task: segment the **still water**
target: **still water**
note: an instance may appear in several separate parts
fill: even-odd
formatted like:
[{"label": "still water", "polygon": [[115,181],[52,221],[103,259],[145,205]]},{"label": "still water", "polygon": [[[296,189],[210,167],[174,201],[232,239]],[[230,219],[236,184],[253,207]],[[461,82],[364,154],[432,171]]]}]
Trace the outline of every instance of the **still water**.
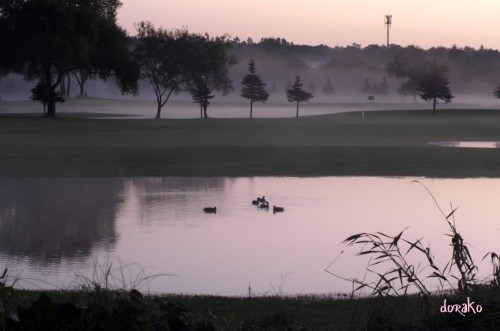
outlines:
[{"label": "still water", "polygon": [[[341,245],[342,240],[355,233],[380,231],[394,236],[407,226],[406,238],[410,240],[422,238],[422,243],[430,246],[438,265],[444,266],[451,256],[447,224],[428,192],[411,178],[348,177],[293,178],[254,177],[250,178],[166,178],[0,179],[0,269],[8,268],[11,282],[18,277],[17,286],[27,288],[72,288],[82,284],[82,279],[99,280],[109,264],[115,271],[113,281],[117,286],[131,286],[146,276],[159,275],[142,284],[141,289],[154,292],[247,295],[249,287],[254,294],[295,294],[349,292],[352,285],[323,271],[328,265],[331,272],[346,278],[364,278],[367,260],[354,255],[359,249]],[[489,251],[499,251],[500,217],[500,179],[436,179],[418,178],[431,191],[445,213],[449,212],[451,204],[458,209],[455,216],[457,228],[469,245],[473,257],[479,266],[479,276],[486,276],[492,267],[481,258]],[[262,210],[252,205],[250,201],[263,194],[274,205],[285,207],[283,214]],[[217,214],[205,214],[202,207],[217,206]]]}]

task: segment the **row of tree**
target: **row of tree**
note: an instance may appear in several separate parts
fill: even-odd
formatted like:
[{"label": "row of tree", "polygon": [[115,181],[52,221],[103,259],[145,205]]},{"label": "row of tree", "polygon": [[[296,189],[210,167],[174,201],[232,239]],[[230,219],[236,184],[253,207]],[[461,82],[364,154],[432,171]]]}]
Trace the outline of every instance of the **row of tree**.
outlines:
[{"label": "row of tree", "polygon": [[[242,87],[240,95],[250,101],[250,118],[253,118],[253,106],[254,102],[260,102],[265,103],[268,99],[270,97],[265,84],[257,73],[254,60],[251,59],[248,66],[249,73],[245,75],[241,83]],[[286,89],[286,95],[289,102],[296,102],[296,117],[299,117],[299,104],[302,102],[306,102],[313,98],[313,94],[305,90],[301,81],[300,76],[296,76],[294,84]]]},{"label": "row of tree", "polygon": [[[286,92],[289,100],[302,102],[310,99],[316,88],[312,82],[304,91],[299,76],[293,84],[288,77],[291,70],[307,77],[311,71],[321,71],[331,75],[334,69],[340,78],[341,70],[347,70],[347,77],[355,76],[353,69],[363,68],[380,76],[387,74],[400,82],[398,94],[433,100],[434,108],[438,100],[449,102],[452,98],[449,76],[452,68],[456,78],[457,62],[463,65],[469,77],[478,72],[484,73],[484,63],[490,64],[490,72],[500,64],[500,56],[495,51],[483,49],[436,48],[425,51],[417,47],[402,47],[392,44],[389,51],[384,47],[373,45],[363,48],[359,45],[332,48],[322,45],[313,47],[293,44],[284,39],[266,38],[257,43],[250,40],[244,42],[224,36],[213,38],[206,34],[192,34],[185,29],[169,30],[154,27],[149,21],[136,24],[137,36],[131,38],[116,24],[116,13],[121,4],[120,0],[11,0],[0,2],[0,74],[15,72],[21,73],[28,79],[38,81],[32,92],[32,99],[42,102],[47,108],[46,116],[55,116],[55,103],[64,101],[70,74],[77,78],[82,94],[85,82],[90,78],[115,79],[123,93],[138,93],[138,80],[142,78],[151,83],[157,102],[156,118],[160,118],[162,108],[173,94],[187,91],[200,108],[200,117],[207,117],[207,108],[216,91],[227,93],[232,89],[232,78],[229,69],[236,64],[236,58],[244,59],[249,54],[257,55],[269,82],[272,78],[274,91],[276,81],[287,79]],[[243,76],[241,96],[250,100],[250,117],[253,116],[253,102],[259,101],[265,102],[270,95],[256,72],[255,62],[250,58],[248,73],[239,72],[239,78]],[[363,93],[384,95],[389,92],[385,76],[379,84],[366,79]],[[323,88],[324,93],[333,94],[335,90],[328,75],[327,82]],[[282,67],[283,72],[279,75],[273,67]],[[442,59],[449,59],[452,64],[444,65]],[[295,90],[297,96],[290,97],[289,91]],[[325,63],[313,67],[307,63]],[[299,90],[306,93],[299,97]],[[344,78],[342,87],[348,84]],[[483,59],[479,63],[474,58]],[[387,63],[389,53],[392,57]]]},{"label": "row of tree", "polygon": [[[186,90],[200,107],[200,117],[208,117],[207,108],[215,92],[228,93],[233,87],[227,70],[236,63],[236,57],[228,52],[233,42],[226,36],[212,38],[207,34],[191,34],[185,29],[169,30],[154,27],[150,22],[144,21],[136,24],[137,36],[131,39],[116,23],[116,12],[122,2],[117,0],[13,0],[0,2],[0,43],[3,47],[0,56],[0,73],[18,72],[30,80],[36,80],[37,84],[32,90],[32,99],[44,104],[44,114],[48,117],[56,116],[56,103],[64,102],[72,74],[77,80],[83,94],[86,81],[90,78],[108,79],[114,77],[123,93],[138,93],[138,79],[147,80],[152,86],[157,102],[156,118],[160,118],[162,109],[172,95]],[[243,78],[241,95],[251,100],[250,118],[254,101],[267,101],[268,95],[264,85],[255,71],[255,64],[253,60],[249,64],[249,74]],[[298,103],[309,100],[313,95],[302,89],[302,84],[297,76],[295,83],[287,91],[288,100],[296,102],[298,116]]]}]

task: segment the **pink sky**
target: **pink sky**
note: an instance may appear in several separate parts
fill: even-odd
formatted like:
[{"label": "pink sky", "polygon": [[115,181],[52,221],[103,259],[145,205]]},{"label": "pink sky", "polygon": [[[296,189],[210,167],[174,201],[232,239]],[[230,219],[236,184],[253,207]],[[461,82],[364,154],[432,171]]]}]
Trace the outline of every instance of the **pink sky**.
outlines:
[{"label": "pink sky", "polygon": [[414,44],[425,48],[440,46],[450,47],[455,43],[458,47],[469,46],[478,48],[482,45],[488,48],[500,49],[500,0],[422,0],[418,1],[398,0],[213,0],[122,0],[123,5],[118,14],[118,22],[131,34],[135,34],[134,23],[143,20],[149,20],[157,27],[172,28],[186,27],[193,32],[207,32],[211,35],[220,35],[226,33],[244,40],[250,37],[256,41],[263,37],[281,37],[297,44],[344,46],[358,43],[363,46],[386,43],[386,32],[384,26],[384,15],[392,14],[391,43],[406,45]]}]

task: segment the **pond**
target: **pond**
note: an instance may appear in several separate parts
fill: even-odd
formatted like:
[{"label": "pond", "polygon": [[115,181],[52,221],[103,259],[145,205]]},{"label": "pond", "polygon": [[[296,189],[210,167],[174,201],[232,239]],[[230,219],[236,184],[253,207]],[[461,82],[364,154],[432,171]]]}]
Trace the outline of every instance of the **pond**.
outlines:
[{"label": "pond", "polygon": [[[350,291],[352,285],[325,272],[328,265],[331,272],[346,278],[364,278],[367,260],[355,255],[359,248],[341,246],[342,240],[355,233],[381,231],[393,236],[409,226],[405,233],[408,239],[421,239],[425,245],[430,244],[438,265],[444,266],[451,256],[448,225],[428,192],[411,178],[347,177],[293,178],[255,177],[251,178],[117,178],[43,179],[0,179],[0,269],[8,268],[11,279],[19,278],[17,286],[27,288],[71,288],[82,284],[82,279],[100,280],[110,264],[115,271],[113,281],[117,286],[132,286],[147,275],[159,275],[142,284],[142,290],[157,292],[235,295],[247,295],[249,287],[254,294],[302,294],[343,292]],[[479,274],[486,276],[492,267],[481,258],[489,251],[499,251],[500,179],[418,179],[431,191],[445,213],[449,212],[451,204],[458,209],[455,215],[457,228],[470,246],[471,253],[479,266]],[[252,199],[265,195],[272,205],[285,207],[282,213],[263,210],[251,204]],[[217,206],[217,213],[209,214],[202,212],[206,206]]]}]

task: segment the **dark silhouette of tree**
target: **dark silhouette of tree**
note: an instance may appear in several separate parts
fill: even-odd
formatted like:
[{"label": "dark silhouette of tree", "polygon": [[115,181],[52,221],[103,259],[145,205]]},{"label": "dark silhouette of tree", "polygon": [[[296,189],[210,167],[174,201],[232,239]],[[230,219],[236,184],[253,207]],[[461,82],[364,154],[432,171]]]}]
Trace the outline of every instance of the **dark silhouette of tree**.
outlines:
[{"label": "dark silhouette of tree", "polygon": [[77,82],[79,87],[79,97],[83,97],[88,95],[87,94],[85,90],[85,86],[88,80],[92,78],[93,78],[91,73],[86,70],[82,69],[73,72],[73,76]]},{"label": "dark silhouette of tree", "polygon": [[227,36],[210,38],[208,34],[191,34],[186,29],[169,31],[163,28],[155,28],[151,22],[143,21],[136,25],[138,37],[134,51],[137,60],[141,68],[141,77],[148,79],[152,86],[156,97],[157,105],[156,119],[160,119],[162,108],[174,92],[176,94],[184,90],[189,92],[195,102],[200,104],[200,108],[203,112],[203,117],[207,118],[207,107],[214,91],[222,91],[224,95],[232,89],[231,82],[228,76],[228,67],[235,63],[235,58],[229,55],[227,50],[230,46],[231,42]]},{"label": "dark silhouette of tree", "polygon": [[135,93],[138,87],[137,82],[140,73],[128,49],[128,41],[125,31],[116,25],[116,11],[121,4],[119,0],[14,0],[0,2],[0,43],[2,47],[1,71],[22,73],[28,80],[42,80],[47,92],[41,100],[38,94],[34,99],[46,102],[47,108],[46,117],[56,117],[56,91],[65,75],[71,71],[83,68],[96,72],[102,80],[114,76],[123,93]]},{"label": "dark silhouette of tree", "polygon": [[299,104],[302,102],[306,102],[313,98],[313,94],[312,94],[308,92],[303,89],[303,85],[301,82],[300,76],[296,76],[295,82],[291,88],[286,90],[286,92],[287,98],[289,102],[296,102],[296,118],[298,118],[299,114]]},{"label": "dark silhouette of tree", "polygon": [[61,96],[61,92],[57,92],[50,88],[48,88],[44,81],[40,80],[35,87],[31,90],[32,94],[31,99],[34,101],[40,101],[43,105],[43,112],[45,117],[47,110],[47,105],[52,102],[53,103],[60,102],[60,103],[66,100]]},{"label": "dark silhouette of tree", "polygon": [[409,55],[406,55],[401,51],[396,54],[393,60],[389,62],[386,68],[387,74],[391,77],[395,77],[400,79],[401,83],[397,90],[398,94],[403,97],[408,96],[412,96],[415,102],[418,95],[418,91],[419,83],[430,64],[423,56],[420,51],[411,49],[408,50]]},{"label": "dark silhouette of tree", "polygon": [[323,93],[327,95],[331,95],[335,94],[335,90],[333,84],[331,82],[330,78],[328,78],[326,83],[323,87]]},{"label": "dark silhouette of tree", "polygon": [[230,67],[236,63],[236,58],[228,54],[228,50],[232,45],[227,35],[212,38],[207,34],[202,35],[198,34],[193,34],[189,36],[189,42],[187,56],[188,65],[186,67],[186,82],[187,88],[195,102],[200,104],[200,110],[203,110],[202,118],[208,118],[207,108],[214,92],[219,91],[226,95],[232,90],[232,82],[229,78],[228,72]]},{"label": "dark silhouette of tree", "polygon": [[156,97],[157,107],[155,118],[160,119],[163,106],[167,103],[173,93],[177,94],[181,91],[182,85],[186,80],[187,64],[187,55],[190,45],[189,34],[187,30],[177,30],[169,31],[161,27],[156,29],[151,22],[146,21],[142,21],[136,25],[138,37],[134,53],[141,70],[141,77],[148,80],[152,86]]},{"label": "dark silhouette of tree", "polygon": [[446,103],[449,103],[454,97],[451,93],[449,85],[448,74],[448,68],[444,65],[440,65],[433,61],[427,70],[419,81],[417,90],[419,91],[418,95],[424,100],[427,101],[432,100],[433,104],[433,116],[436,112],[436,105],[438,100],[442,100]]},{"label": "dark silhouette of tree", "polygon": [[61,80],[60,87],[60,93],[63,99],[64,98],[65,99],[70,97],[71,83],[71,77],[70,72],[66,72],[63,76]]},{"label": "dark silhouette of tree", "polygon": [[212,92],[205,81],[201,78],[191,82],[190,87],[189,85],[188,90],[191,95],[194,102],[195,103],[199,104],[200,108],[200,118],[208,117],[207,113],[208,105],[210,104],[209,100],[213,98]]},{"label": "dark silhouette of tree", "polygon": [[269,94],[266,88],[266,84],[262,81],[260,77],[257,73],[255,67],[255,63],[253,59],[251,59],[248,66],[249,73],[245,75],[241,83],[242,87],[240,95],[242,97],[250,100],[250,118],[254,117],[253,116],[253,103],[258,101],[264,103],[268,100]]},{"label": "dark silhouette of tree", "polygon": [[497,86],[497,87],[494,91],[494,97],[496,98],[500,98],[500,82]]}]

